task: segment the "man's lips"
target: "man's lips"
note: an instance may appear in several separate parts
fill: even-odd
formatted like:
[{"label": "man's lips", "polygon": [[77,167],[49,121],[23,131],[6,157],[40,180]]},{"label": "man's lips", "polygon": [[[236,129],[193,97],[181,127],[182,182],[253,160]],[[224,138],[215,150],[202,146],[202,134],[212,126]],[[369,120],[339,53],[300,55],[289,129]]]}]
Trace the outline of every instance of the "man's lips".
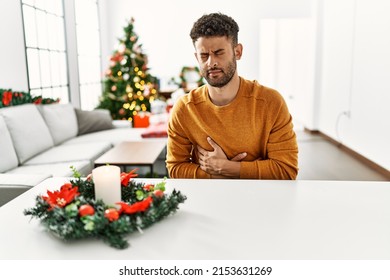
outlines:
[{"label": "man's lips", "polygon": [[212,70],[208,70],[207,73],[209,75],[215,75],[223,72],[222,71],[221,69],[210,69]]}]

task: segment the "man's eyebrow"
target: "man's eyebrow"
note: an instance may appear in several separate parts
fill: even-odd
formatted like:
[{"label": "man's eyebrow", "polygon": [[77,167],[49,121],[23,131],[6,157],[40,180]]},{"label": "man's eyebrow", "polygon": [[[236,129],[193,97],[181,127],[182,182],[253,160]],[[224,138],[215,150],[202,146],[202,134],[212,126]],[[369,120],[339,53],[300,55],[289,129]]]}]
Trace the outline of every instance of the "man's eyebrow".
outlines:
[{"label": "man's eyebrow", "polygon": [[218,49],[214,51],[210,51],[215,54],[216,54],[222,51],[224,51],[224,49]]},{"label": "man's eyebrow", "polygon": [[[225,50],[222,48],[220,49],[218,49],[214,51],[210,51],[214,54],[217,54]],[[200,52],[200,55],[209,55],[209,52]]]}]

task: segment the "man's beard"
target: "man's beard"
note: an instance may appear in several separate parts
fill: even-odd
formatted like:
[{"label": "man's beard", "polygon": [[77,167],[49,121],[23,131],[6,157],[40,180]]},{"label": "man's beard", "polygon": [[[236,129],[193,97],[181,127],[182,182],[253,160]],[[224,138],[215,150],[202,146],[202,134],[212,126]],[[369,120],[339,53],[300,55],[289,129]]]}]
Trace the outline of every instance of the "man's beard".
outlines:
[{"label": "man's beard", "polygon": [[[228,64],[226,71],[222,68],[214,67],[210,69],[203,69],[202,72],[202,76],[205,78],[209,85],[220,88],[223,87],[229,83],[234,75],[236,68],[237,64],[235,58],[233,58],[233,61]],[[222,77],[215,79],[209,78],[208,74],[209,73],[207,72],[213,70],[218,70],[222,71]]]}]

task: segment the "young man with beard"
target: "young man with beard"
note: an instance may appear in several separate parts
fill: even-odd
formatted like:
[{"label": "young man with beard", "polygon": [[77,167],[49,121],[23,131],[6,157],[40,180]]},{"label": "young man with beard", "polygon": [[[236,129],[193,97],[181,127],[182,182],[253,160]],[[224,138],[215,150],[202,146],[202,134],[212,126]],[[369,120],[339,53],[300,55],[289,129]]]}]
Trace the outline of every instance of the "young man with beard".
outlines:
[{"label": "young man with beard", "polygon": [[199,64],[202,76],[206,79],[207,84],[195,89],[177,101],[172,110],[168,127],[167,166],[170,178],[229,178],[252,179],[295,179],[298,172],[298,149],[291,116],[284,100],[278,92],[262,85],[255,81],[246,80],[238,75],[236,61],[241,58],[243,50],[242,44],[238,43],[238,24],[230,17],[220,13],[212,13],[201,17],[194,24],[190,33],[195,49],[195,56]]}]

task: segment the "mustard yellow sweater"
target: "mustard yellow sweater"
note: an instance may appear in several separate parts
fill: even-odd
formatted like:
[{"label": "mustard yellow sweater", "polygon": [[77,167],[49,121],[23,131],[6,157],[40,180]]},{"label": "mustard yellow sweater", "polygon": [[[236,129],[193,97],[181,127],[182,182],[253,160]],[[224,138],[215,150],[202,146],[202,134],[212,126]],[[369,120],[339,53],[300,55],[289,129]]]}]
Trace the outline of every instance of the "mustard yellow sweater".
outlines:
[{"label": "mustard yellow sweater", "polygon": [[230,104],[223,106],[216,106],[210,100],[207,87],[203,86],[192,91],[178,100],[172,109],[168,127],[167,166],[170,178],[210,178],[209,174],[200,169],[196,153],[196,146],[199,145],[207,150],[213,150],[206,139],[208,135],[222,148],[229,160],[241,152],[247,152],[247,156],[241,161],[240,170],[240,179],[295,179],[298,172],[298,148],[290,114],[283,98],[277,91],[258,84],[258,82],[246,80],[240,77],[240,86],[236,97]]}]

